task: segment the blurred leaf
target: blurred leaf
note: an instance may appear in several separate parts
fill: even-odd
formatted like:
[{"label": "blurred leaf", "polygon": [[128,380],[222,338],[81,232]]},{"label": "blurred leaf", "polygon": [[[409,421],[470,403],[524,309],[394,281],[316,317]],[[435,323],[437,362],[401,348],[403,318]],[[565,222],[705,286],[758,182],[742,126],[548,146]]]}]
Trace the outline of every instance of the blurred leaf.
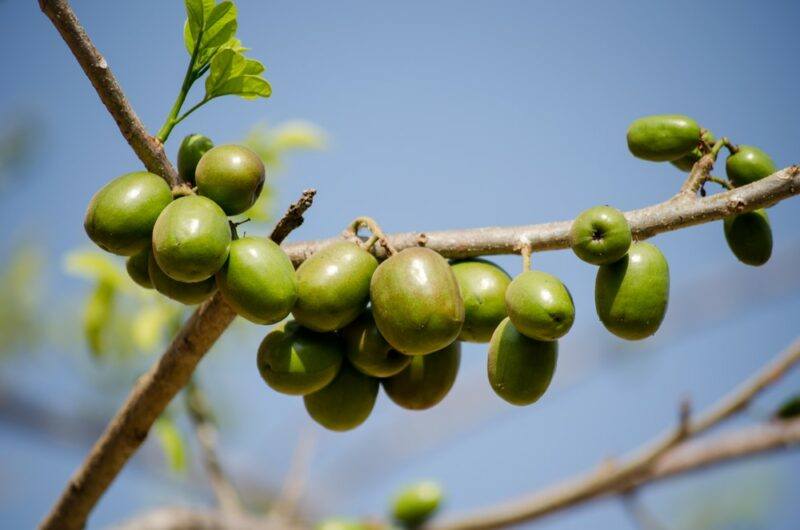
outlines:
[{"label": "blurred leaf", "polygon": [[105,279],[100,279],[91,294],[87,299],[84,311],[84,332],[90,352],[93,356],[98,357],[105,355],[108,351],[108,340],[107,336],[113,316],[116,296],[116,288],[115,284]]},{"label": "blurred leaf", "polygon": [[272,132],[273,140],[272,138],[273,149],[282,153],[291,150],[320,150],[324,148],[326,144],[325,135],[321,128],[310,122],[296,120],[294,121],[288,121],[274,128]]},{"label": "blurred leaf", "polygon": [[177,306],[165,303],[159,303],[155,305],[142,307],[136,312],[131,322],[131,332],[134,344],[139,349],[145,352],[150,352],[156,349],[173,330],[175,320],[181,311]]},{"label": "blurred leaf", "polygon": [[785,420],[794,418],[800,416],[800,394],[796,394],[783,402],[774,414],[775,419]]},{"label": "blurred leaf", "polygon": [[117,262],[109,255],[99,251],[83,250],[69,252],[64,261],[64,265],[66,272],[72,275],[92,280],[101,280],[113,285],[118,288],[128,288],[132,285],[130,280],[122,265]]},{"label": "blurred leaf", "polygon": [[12,258],[0,273],[0,353],[6,353],[31,346],[39,340],[43,330],[39,308],[44,290],[43,269],[44,258],[39,250],[28,246],[13,249],[11,254]]},{"label": "blurred leaf", "polygon": [[154,431],[159,442],[162,448],[163,453],[171,471],[175,473],[183,473],[186,469],[187,457],[186,459],[187,448],[185,440],[181,432],[171,417],[163,414],[156,420],[154,427]]}]

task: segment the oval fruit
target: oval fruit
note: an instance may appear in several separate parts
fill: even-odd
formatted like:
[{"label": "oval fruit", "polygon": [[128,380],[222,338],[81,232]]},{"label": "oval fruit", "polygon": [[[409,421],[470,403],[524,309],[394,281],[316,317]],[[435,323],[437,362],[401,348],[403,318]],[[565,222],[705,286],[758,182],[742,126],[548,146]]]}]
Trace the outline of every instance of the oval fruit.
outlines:
[{"label": "oval fruit", "polygon": [[135,283],[144,288],[152,289],[153,285],[149,275],[148,266],[150,251],[147,249],[126,259],[126,269],[130,277]]},{"label": "oval fruit", "polygon": [[224,264],[228,256],[231,240],[231,230],[227,218],[221,208],[208,198],[199,196],[187,196],[176,199],[164,209],[155,224],[152,235],[153,253],[160,268],[170,277],[181,282],[198,282],[213,276]]},{"label": "oval fruit", "polygon": [[545,272],[528,270],[516,277],[510,284],[506,293],[506,305],[509,317],[519,332],[531,338],[543,341],[553,341],[565,335],[572,326],[575,316],[574,302],[568,290],[558,278]]},{"label": "oval fruit", "polygon": [[357,370],[348,363],[344,363],[331,383],[320,390],[304,396],[304,402],[307,412],[317,423],[330,430],[342,432],[350,430],[362,424],[369,416],[374,406],[377,397],[379,386],[378,379],[366,375]]},{"label": "oval fruit", "polygon": [[371,310],[367,309],[361,316],[342,330],[342,335],[345,339],[347,356],[350,362],[359,370],[367,375],[382,378],[389,377],[398,373],[411,363],[412,357],[401,353],[394,349],[380,333],[374,321]]},{"label": "oval fruit", "polygon": [[633,244],[627,255],[615,263],[601,266],[598,270],[595,287],[595,302],[598,315],[605,326],[611,333],[625,339],[632,340],[643,339],[655,333],[663,320],[667,309],[669,293],[669,269],[666,259],[657,247],[645,242]]},{"label": "oval fruit", "polygon": [[195,184],[195,172],[198,164],[203,155],[213,147],[213,142],[207,137],[197,133],[187,135],[180,144],[177,159],[178,172],[182,179],[192,184]]},{"label": "oval fruit", "polygon": [[340,329],[356,319],[364,310],[369,301],[370,281],[378,263],[372,254],[354,242],[348,241],[340,241],[328,245],[312,255],[297,268],[298,289],[297,301],[292,311],[295,320],[304,326],[316,331],[331,331]]},{"label": "oval fruit", "polygon": [[771,228],[766,210],[761,209],[728,217],[724,221],[724,234],[729,247],[736,257],[743,263],[754,266],[759,266],[765,264],[771,256],[773,244]]},{"label": "oval fruit", "polygon": [[[689,154],[671,161],[670,163],[682,171],[690,172],[695,164],[702,158],[703,153],[699,147],[695,147]],[[707,144],[712,144],[716,142],[716,138],[710,131],[706,131],[702,134],[702,138]]]},{"label": "oval fruit", "polygon": [[740,145],[736,153],[729,156],[726,161],[726,173],[731,182],[737,187],[749,184],[755,182],[776,172],[777,168],[769,155],[757,147],[752,146]]},{"label": "oval fruit", "polygon": [[216,282],[222,296],[237,313],[251,321],[260,324],[272,324],[284,319],[290,312],[297,297],[297,280],[292,262],[280,247],[270,239],[245,237],[231,242],[228,260],[223,267],[216,275]]},{"label": "oval fruit", "polygon": [[653,115],[637,119],[630,126],[627,132],[627,142],[630,152],[635,156],[642,159],[659,162],[674,160],[688,154],[697,146],[701,136],[700,126],[692,119],[683,115]]},{"label": "oval fruit", "polygon": [[537,401],[545,392],[549,386],[556,368],[558,352],[558,341],[541,341],[530,338],[520,333],[508,317],[497,328],[490,341],[488,360],[488,379],[496,394],[509,403],[516,405],[528,405]]},{"label": "oval fruit", "polygon": [[317,333],[304,328],[295,322],[291,321],[268,334],[262,342],[258,350],[257,363],[260,374],[268,386],[279,392],[291,395],[306,395],[321,389],[330,383],[336,376],[342,363],[344,348],[340,338],[331,333]]},{"label": "oval fruit", "polygon": [[428,355],[421,356],[414,356],[407,367],[396,375],[382,380],[383,388],[392,401],[404,408],[414,410],[423,410],[432,407],[440,402],[447,394],[454,384],[459,369],[461,353],[460,343],[455,342],[445,348]]},{"label": "oval fruit", "polygon": [[330,518],[319,522],[314,528],[314,530],[369,530],[368,527],[356,520],[336,517],[337,518]]},{"label": "oval fruit", "polygon": [[432,517],[439,508],[442,502],[443,496],[442,488],[434,481],[423,481],[404,488],[395,495],[392,505],[392,520],[408,528],[416,528]]},{"label": "oval fruit", "polygon": [[506,289],[511,282],[510,276],[500,267],[486,260],[480,259],[471,259],[453,262],[451,267],[458,283],[465,310],[464,324],[458,338],[463,341],[482,343],[488,342],[496,326],[506,317],[505,296]]},{"label": "oval fruit", "polygon": [[458,338],[464,321],[464,307],[456,279],[447,261],[434,251],[423,247],[415,247],[406,249],[392,256],[378,266],[373,275],[370,287],[370,292],[374,318],[380,332],[394,348],[407,355],[424,355],[444,348]]},{"label": "oval fruit", "polygon": [[212,148],[204,154],[197,165],[195,173],[198,194],[210,198],[220,206],[227,215],[236,215],[242,213],[253,205],[261,193],[265,180],[265,167],[260,157],[253,151],[247,147],[236,145],[223,145]]},{"label": "oval fruit", "polygon": [[212,276],[203,281],[190,283],[182,282],[173,279],[164,273],[157,264],[151,252],[148,263],[148,274],[156,291],[172,299],[187,305],[192,305],[200,303],[210,297],[216,291],[216,282]]},{"label": "oval fruit", "polygon": [[623,213],[616,209],[609,206],[598,206],[588,209],[583,212],[574,220],[570,230],[570,236],[571,248],[580,259],[591,264],[600,265],[611,263],[619,259],[626,254],[631,244],[632,239],[630,227]]},{"label": "oval fruit", "polygon": [[151,234],[155,223],[161,212],[172,200],[171,190],[165,181],[155,174],[144,172],[136,172],[123,175],[106,184],[92,198],[85,214],[84,225],[85,230],[90,239],[103,249],[114,254],[131,256],[149,247]]}]

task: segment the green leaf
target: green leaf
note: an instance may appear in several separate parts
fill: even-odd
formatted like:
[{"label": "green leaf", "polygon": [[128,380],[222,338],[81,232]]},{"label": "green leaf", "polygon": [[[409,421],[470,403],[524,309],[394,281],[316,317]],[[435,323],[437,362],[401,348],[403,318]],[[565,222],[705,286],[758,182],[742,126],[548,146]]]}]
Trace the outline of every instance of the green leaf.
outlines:
[{"label": "green leaf", "polygon": [[182,434],[173,420],[168,415],[161,415],[156,421],[154,425],[154,431],[158,439],[165,457],[171,470],[176,473],[183,473],[186,468],[186,444]]},{"label": "green leaf", "polygon": [[247,58],[232,49],[227,48],[219,51],[211,61],[209,76],[206,80],[206,99],[226,95],[239,95],[245,97],[269,97],[271,90],[269,83],[259,75],[264,71],[264,67],[259,61]]},{"label": "green leaf", "polygon": [[800,416],[800,393],[789,398],[782,403],[774,415],[775,419],[786,420]]},{"label": "green leaf", "polygon": [[201,29],[205,28],[208,19],[215,6],[215,0],[185,0],[185,6],[187,14],[187,19],[184,28],[184,39],[189,54],[191,55],[194,50],[194,44]]},{"label": "green leaf", "polygon": [[106,335],[112,322],[116,295],[116,285],[105,279],[101,279],[97,283],[93,291],[86,301],[83,320],[85,337],[91,354],[96,357],[103,356],[107,351],[107,344]]},{"label": "green leaf", "polygon": [[[234,37],[238,26],[236,6],[228,0],[214,6],[212,1],[213,8],[209,9],[207,4],[204,9],[203,31],[198,54],[194,70],[198,70],[207,64],[221,48],[242,48],[240,41]],[[184,42],[189,54],[193,53],[196,40],[200,29],[191,18],[187,18],[184,28]],[[209,0],[203,0],[205,5]]]},{"label": "green leaf", "polygon": [[127,275],[119,264],[113,261],[111,257],[104,253],[96,251],[73,251],[66,255],[64,262],[64,267],[67,273],[77,276],[93,280],[102,280],[108,282],[118,288],[130,287],[130,283],[128,279]]},{"label": "green leaf", "polygon": [[164,304],[160,303],[155,305],[141,308],[134,316],[131,322],[131,333],[133,341],[137,348],[145,352],[152,352],[156,347],[160,346],[169,331],[171,331],[172,323],[181,310],[170,304]]}]

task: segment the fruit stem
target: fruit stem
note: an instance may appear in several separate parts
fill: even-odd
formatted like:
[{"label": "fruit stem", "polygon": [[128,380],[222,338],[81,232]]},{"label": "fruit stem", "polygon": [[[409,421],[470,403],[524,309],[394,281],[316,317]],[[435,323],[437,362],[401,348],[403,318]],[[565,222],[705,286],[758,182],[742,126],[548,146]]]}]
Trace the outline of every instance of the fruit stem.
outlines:
[{"label": "fruit stem", "polygon": [[735,154],[739,151],[739,147],[734,144],[727,139],[728,138],[722,138],[725,142],[725,146],[728,150],[731,155]]},{"label": "fruit stem", "polygon": [[531,242],[527,241],[520,247],[520,253],[523,259],[523,272],[531,271],[532,259],[531,261],[532,251],[532,247]]},{"label": "fruit stem", "polygon": [[363,246],[368,250],[377,242],[381,244],[390,256],[396,254],[397,250],[390,244],[381,228],[373,218],[365,216],[361,216],[354,220],[345,231],[345,236],[357,237],[358,231],[365,226],[371,232],[371,236]]},{"label": "fruit stem", "polygon": [[729,143],[728,139],[725,136],[716,142],[711,148],[710,153],[716,162],[717,156],[722,147]]},{"label": "fruit stem", "polygon": [[706,180],[717,184],[729,190],[733,189],[733,187],[731,183],[726,179],[716,177],[712,176],[709,176]]},{"label": "fruit stem", "polygon": [[178,115],[183,105],[191,87],[194,82],[198,77],[194,71],[195,64],[200,51],[203,29],[201,28],[198,33],[194,47],[180,91],[164,123],[156,136],[156,137],[162,144],[166,142],[173,128],[188,115],[191,111],[178,118]]}]

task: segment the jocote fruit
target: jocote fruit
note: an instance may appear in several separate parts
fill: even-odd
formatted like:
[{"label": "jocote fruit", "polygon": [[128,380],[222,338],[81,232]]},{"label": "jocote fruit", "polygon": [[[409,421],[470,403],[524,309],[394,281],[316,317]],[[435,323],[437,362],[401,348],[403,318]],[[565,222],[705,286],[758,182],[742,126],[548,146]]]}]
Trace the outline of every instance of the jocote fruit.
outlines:
[{"label": "jocote fruit", "polygon": [[363,374],[345,361],[332,382],[320,390],[304,396],[304,403],[308,413],[317,423],[330,430],[337,431],[348,431],[362,424],[369,416],[374,406],[379,388],[379,383],[378,379]]},{"label": "jocote fruit", "polygon": [[199,282],[188,283],[179,281],[172,278],[163,272],[156,262],[152,253],[149,253],[148,264],[148,274],[154,288],[158,292],[172,299],[187,305],[192,305],[200,303],[210,297],[216,290],[217,286],[213,276]]},{"label": "jocote fruit", "polygon": [[488,342],[494,330],[506,315],[505,296],[506,290],[511,282],[510,276],[500,267],[486,260],[480,259],[470,259],[453,262],[451,267],[459,286],[465,310],[464,323],[458,340],[481,343]]},{"label": "jocote fruit", "polygon": [[395,375],[409,365],[413,357],[401,353],[394,349],[381,335],[374,321],[371,310],[367,309],[361,316],[341,331],[345,341],[348,360],[359,370],[365,374],[375,377],[383,378]]},{"label": "jocote fruit", "polygon": [[572,251],[582,260],[595,265],[604,265],[618,260],[626,254],[631,244],[632,238],[630,227],[623,213],[615,208],[608,206],[597,206],[588,209],[583,212],[574,220],[570,230],[570,239]]},{"label": "jocote fruit", "polygon": [[422,410],[430,408],[439,403],[447,394],[454,384],[459,369],[461,354],[460,343],[454,342],[443,349],[427,355],[414,356],[410,364],[403,370],[396,375],[382,380],[383,389],[393,402],[402,407],[413,410]]},{"label": "jocote fruit", "polygon": [[729,247],[736,257],[743,263],[754,266],[759,266],[765,264],[771,256],[773,243],[769,218],[765,209],[760,209],[755,211],[734,215],[724,219],[724,234]]},{"label": "jocote fruit", "polygon": [[265,180],[265,167],[260,157],[247,147],[236,145],[223,145],[212,148],[203,155],[196,167],[195,176],[198,194],[209,198],[215,202],[224,210],[227,215],[236,215],[244,212],[253,205],[261,193]]},{"label": "jocote fruit", "polygon": [[752,146],[740,145],[735,153],[729,156],[726,161],[726,173],[731,182],[736,186],[741,186],[755,182],[776,172],[777,168],[769,155],[757,147]]},{"label": "jocote fruit", "polygon": [[207,137],[200,134],[189,134],[183,140],[179,148],[177,159],[178,172],[182,179],[192,184],[195,184],[195,174],[196,168],[202,156],[213,147],[213,142]]},{"label": "jocote fruit", "polygon": [[87,209],[84,221],[84,228],[90,239],[103,249],[114,254],[131,256],[149,247],[151,234],[155,223],[161,212],[172,200],[171,190],[165,181],[157,175],[146,172],[135,172],[118,177],[105,185],[93,196]]},{"label": "jocote fruit", "polygon": [[380,332],[394,348],[407,355],[425,355],[444,348],[457,339],[464,321],[464,306],[457,281],[447,261],[434,251],[423,247],[414,247],[399,252],[381,263],[375,271],[371,281],[370,292],[374,318]]},{"label": "jocote fruit", "polygon": [[627,133],[627,143],[630,151],[634,156],[646,160],[658,162],[675,160],[688,154],[697,146],[701,138],[701,129],[695,120],[683,115],[653,115],[637,119],[630,126]]},{"label": "jocote fruit", "polygon": [[144,288],[152,289],[153,285],[148,270],[148,265],[150,253],[149,249],[147,249],[126,259],[126,270],[133,281],[140,286]]},{"label": "jocote fruit", "polygon": [[508,287],[505,297],[509,318],[520,332],[528,337],[543,341],[554,341],[567,333],[574,323],[575,309],[571,294],[561,281],[553,275],[540,271],[529,270],[516,277]]},{"label": "jocote fruit", "polygon": [[423,481],[404,488],[395,495],[392,504],[392,519],[408,528],[415,528],[431,518],[439,508],[442,502],[443,496],[442,488],[436,483],[432,481]]}]

